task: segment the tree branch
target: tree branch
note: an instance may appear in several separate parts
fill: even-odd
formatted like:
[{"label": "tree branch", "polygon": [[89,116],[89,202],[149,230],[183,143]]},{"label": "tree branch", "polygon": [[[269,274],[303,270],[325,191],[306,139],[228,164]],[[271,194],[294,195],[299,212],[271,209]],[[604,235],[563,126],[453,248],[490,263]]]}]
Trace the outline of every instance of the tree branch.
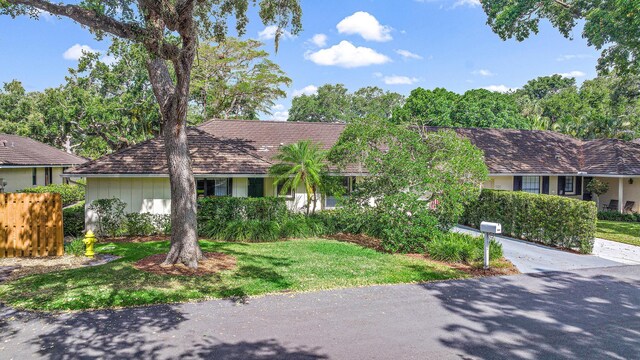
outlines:
[{"label": "tree branch", "polygon": [[46,11],[52,14],[70,18],[79,23],[94,29],[103,31],[125,39],[138,40],[144,35],[144,30],[134,24],[128,24],[117,20],[111,17],[99,14],[94,11],[87,9],[77,5],[70,5],[54,4],[45,0],[6,0],[7,4],[22,5]]}]

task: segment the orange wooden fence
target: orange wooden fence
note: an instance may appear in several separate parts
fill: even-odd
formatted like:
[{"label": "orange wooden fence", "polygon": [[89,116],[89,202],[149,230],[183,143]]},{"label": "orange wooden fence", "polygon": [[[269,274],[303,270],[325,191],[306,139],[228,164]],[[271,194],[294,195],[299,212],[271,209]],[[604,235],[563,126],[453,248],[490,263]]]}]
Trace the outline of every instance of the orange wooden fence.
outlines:
[{"label": "orange wooden fence", "polygon": [[26,257],[49,256],[60,256],[64,254],[63,233],[62,206],[60,194],[44,194],[9,193],[0,195],[0,257]]}]

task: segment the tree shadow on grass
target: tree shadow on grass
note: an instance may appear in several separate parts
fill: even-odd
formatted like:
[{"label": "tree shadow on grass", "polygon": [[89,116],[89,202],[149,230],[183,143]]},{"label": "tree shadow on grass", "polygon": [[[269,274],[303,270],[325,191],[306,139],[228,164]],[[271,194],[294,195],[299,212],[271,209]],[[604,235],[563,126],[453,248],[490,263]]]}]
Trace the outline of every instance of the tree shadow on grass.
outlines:
[{"label": "tree shadow on grass", "polygon": [[[588,277],[572,273],[548,273],[537,275],[524,275],[517,277],[504,277],[462,282],[448,282],[427,286],[428,291],[441,300],[443,307],[451,313],[461,316],[463,320],[454,320],[443,329],[447,334],[439,339],[442,344],[463,353],[462,357],[525,359],[548,359],[563,358],[588,359],[636,357],[640,352],[640,282],[628,279],[622,282],[619,278],[604,275]],[[523,284],[522,277],[528,277],[530,281]]]}]

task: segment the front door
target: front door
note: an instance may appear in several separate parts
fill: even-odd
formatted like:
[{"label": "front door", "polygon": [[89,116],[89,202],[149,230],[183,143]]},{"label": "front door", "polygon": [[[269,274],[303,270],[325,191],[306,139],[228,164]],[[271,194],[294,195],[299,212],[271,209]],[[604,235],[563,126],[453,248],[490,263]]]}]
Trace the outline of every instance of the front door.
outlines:
[{"label": "front door", "polygon": [[264,178],[249,178],[248,181],[248,196],[251,197],[264,197]]},{"label": "front door", "polygon": [[583,193],[583,200],[587,201],[591,201],[592,199],[592,194],[586,190],[586,187],[593,178],[591,177],[584,177],[583,179],[583,183],[585,187],[585,189]]}]

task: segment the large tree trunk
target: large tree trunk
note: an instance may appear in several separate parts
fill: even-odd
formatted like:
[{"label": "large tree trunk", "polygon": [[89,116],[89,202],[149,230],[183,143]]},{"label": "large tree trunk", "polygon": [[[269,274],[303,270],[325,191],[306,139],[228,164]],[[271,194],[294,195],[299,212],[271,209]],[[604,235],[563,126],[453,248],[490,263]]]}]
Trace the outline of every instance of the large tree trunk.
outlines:
[{"label": "large tree trunk", "polygon": [[163,115],[165,124],[165,151],[168,163],[171,191],[171,247],[164,264],[172,264],[181,263],[192,268],[197,268],[198,261],[202,258],[202,253],[198,243],[197,231],[195,179],[192,171],[187,139],[186,121],[180,119],[177,110]]}]

